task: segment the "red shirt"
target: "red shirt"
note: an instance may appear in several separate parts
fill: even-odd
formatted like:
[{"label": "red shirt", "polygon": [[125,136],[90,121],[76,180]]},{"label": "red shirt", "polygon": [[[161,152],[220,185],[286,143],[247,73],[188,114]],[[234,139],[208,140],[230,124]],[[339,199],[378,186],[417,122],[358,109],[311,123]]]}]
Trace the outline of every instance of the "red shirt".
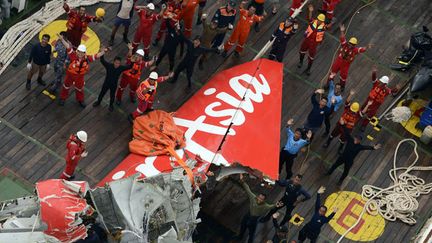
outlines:
[{"label": "red shirt", "polygon": [[67,143],[66,147],[68,151],[67,156],[69,159],[74,160],[78,160],[81,158],[81,154],[85,151],[85,146],[75,135],[71,135],[68,140]]},{"label": "red shirt", "polygon": [[70,7],[66,4],[65,3],[63,7],[66,12],[67,12],[68,16],[68,20],[66,25],[68,30],[79,30],[82,35],[87,29],[88,23],[90,22],[94,22],[96,18],[95,16],[92,16],[85,14],[81,17],[78,12],[72,9],[71,11]]},{"label": "red shirt", "polygon": [[141,9],[135,8],[138,12],[139,17],[140,19],[139,30],[152,32],[153,24],[161,18],[160,15],[152,13],[151,15],[147,16],[147,12],[145,9]]},{"label": "red shirt", "polygon": [[362,53],[366,51],[366,48],[364,47],[351,47],[347,41],[344,35],[343,34],[340,38],[341,48],[340,46],[338,57],[343,59],[343,60],[348,62],[351,63],[354,59],[357,54]]}]

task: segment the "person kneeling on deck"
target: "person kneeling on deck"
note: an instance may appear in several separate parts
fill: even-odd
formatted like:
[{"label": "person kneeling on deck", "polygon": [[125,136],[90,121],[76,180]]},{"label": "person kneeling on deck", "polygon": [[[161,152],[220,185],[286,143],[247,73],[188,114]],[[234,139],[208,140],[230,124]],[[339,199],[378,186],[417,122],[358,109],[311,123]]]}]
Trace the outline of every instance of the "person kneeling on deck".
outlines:
[{"label": "person kneeling on deck", "polygon": [[87,152],[85,148],[85,144],[87,141],[87,133],[84,131],[79,131],[75,134],[72,134],[68,139],[66,147],[68,151],[65,158],[66,163],[66,167],[65,169],[60,177],[60,179],[71,180],[75,177],[74,174],[75,169],[78,163],[82,157],[86,157],[88,153]]},{"label": "person kneeling on deck", "polygon": [[275,207],[280,207],[283,205],[279,202],[275,204],[269,204],[265,202],[266,196],[265,194],[261,193],[257,195],[252,192],[249,187],[244,181],[244,178],[242,174],[240,174],[240,182],[243,188],[247,194],[249,199],[249,210],[243,218],[242,217],[240,232],[238,236],[233,238],[237,240],[242,240],[247,228],[249,231],[249,235],[248,242],[251,243],[254,241],[254,237],[259,218],[267,214],[269,210],[273,209]]},{"label": "person kneeling on deck", "polygon": [[312,131],[309,130],[307,133],[307,139],[302,139],[302,129],[298,128],[295,130],[295,134],[291,129],[291,125],[292,127],[294,120],[290,118],[287,123],[287,129],[286,127],[288,137],[286,145],[282,149],[280,153],[279,168],[279,174],[281,174],[282,168],[285,163],[286,170],[286,179],[291,178],[292,174],[292,167],[295,159],[297,155],[301,148],[309,144],[310,140],[312,136]]},{"label": "person kneeling on deck", "polygon": [[344,170],[337,184],[341,185],[343,181],[346,177],[348,175],[349,171],[353,164],[355,157],[363,150],[376,150],[382,147],[379,143],[373,146],[368,146],[360,144],[362,137],[358,135],[353,137],[350,132],[345,126],[344,122],[341,120],[342,129],[343,127],[345,135],[347,142],[347,144],[345,148],[342,153],[337,160],[331,167],[325,175],[331,175],[338,166],[344,164]]},{"label": "person kneeling on deck", "polygon": [[65,41],[61,35],[58,35],[59,40],[66,46],[68,55],[70,62],[66,71],[66,76],[61,90],[59,104],[60,106],[64,106],[65,101],[69,95],[69,90],[73,84],[75,88],[76,99],[81,107],[85,109],[86,105],[84,102],[84,76],[89,70],[89,63],[99,58],[105,54],[106,48],[101,51],[95,55],[86,55],[86,45],[79,45],[76,51],[73,50],[68,42]]},{"label": "person kneeling on deck", "polygon": [[337,211],[337,208],[334,208],[332,213],[328,216],[325,216],[327,212],[327,207],[321,205],[320,196],[322,194],[325,192],[325,187],[321,186],[317,193],[317,197],[315,205],[315,211],[313,216],[309,222],[300,230],[298,238],[299,242],[300,243],[304,242],[308,237],[311,243],[315,243],[320,233],[322,226],[327,223],[333,218]]},{"label": "person kneeling on deck", "polygon": [[152,110],[152,107],[158,84],[165,81],[173,76],[173,75],[172,71],[168,76],[159,77],[159,75],[155,72],[151,72],[148,78],[142,82],[140,84],[138,88],[136,93],[138,98],[138,105],[135,111],[129,115],[129,119],[132,121],[133,120],[137,117],[141,115],[146,111],[148,110]]}]

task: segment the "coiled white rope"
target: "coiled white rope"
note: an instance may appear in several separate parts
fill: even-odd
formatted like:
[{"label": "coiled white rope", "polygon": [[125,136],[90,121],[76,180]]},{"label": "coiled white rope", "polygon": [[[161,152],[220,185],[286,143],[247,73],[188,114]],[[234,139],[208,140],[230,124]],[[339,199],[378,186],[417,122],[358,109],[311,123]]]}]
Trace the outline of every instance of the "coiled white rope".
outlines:
[{"label": "coiled white rope", "polygon": [[[9,28],[0,41],[0,61],[4,66],[0,70],[0,76],[7,67],[13,60],[27,43],[47,25],[65,13],[63,6],[63,0],[54,0],[49,2],[41,9],[33,15]],[[72,8],[83,6],[93,5],[100,2],[115,3],[121,0],[70,0],[66,2]]]},{"label": "coiled white rope", "polygon": [[[359,223],[362,217],[366,212],[373,216],[379,214],[384,218],[390,221],[395,221],[398,219],[405,223],[412,225],[416,223],[416,221],[413,216],[419,205],[417,198],[422,195],[429,194],[432,190],[432,183],[427,183],[421,178],[411,174],[410,173],[414,171],[432,171],[432,166],[416,166],[419,156],[417,150],[417,142],[413,139],[403,139],[398,144],[395,151],[393,159],[393,167],[389,172],[390,177],[393,181],[393,185],[386,188],[382,188],[370,185],[363,186],[362,191],[362,196],[364,200],[367,200],[363,209],[356,222],[339,238],[338,243]],[[398,151],[401,145],[406,142],[410,142],[414,144],[415,160],[407,167],[397,167]]]}]

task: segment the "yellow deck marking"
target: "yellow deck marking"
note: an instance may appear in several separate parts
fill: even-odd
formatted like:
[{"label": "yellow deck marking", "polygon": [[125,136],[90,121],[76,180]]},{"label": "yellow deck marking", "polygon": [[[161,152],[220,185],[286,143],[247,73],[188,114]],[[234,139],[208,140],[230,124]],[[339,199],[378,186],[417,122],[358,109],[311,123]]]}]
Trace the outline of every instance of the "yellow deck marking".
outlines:
[{"label": "yellow deck marking", "polygon": [[[334,230],[341,235],[345,233],[357,220],[358,216],[362,212],[365,202],[362,198],[361,195],[355,192],[347,191],[342,191],[332,194],[325,200],[325,205],[330,213],[334,207],[339,208],[334,218],[329,223]],[[379,215],[376,216],[365,213],[357,226],[352,231],[347,234],[346,238],[355,241],[373,241],[380,237],[384,231],[385,225],[385,220]]]},{"label": "yellow deck marking", "polygon": [[[44,34],[49,34],[51,38],[50,39],[50,43],[54,49],[56,41],[58,40],[57,35],[57,33],[59,33],[62,31],[66,31],[66,25],[67,21],[65,20],[57,20],[50,23],[50,24],[43,28],[39,34],[39,38],[41,41],[43,33]],[[84,44],[87,48],[87,54],[91,55],[96,54],[99,52],[100,46],[100,41],[96,33],[88,27],[87,26],[87,30],[83,35],[81,40],[81,44]],[[55,58],[57,55],[55,52],[54,54]]]}]

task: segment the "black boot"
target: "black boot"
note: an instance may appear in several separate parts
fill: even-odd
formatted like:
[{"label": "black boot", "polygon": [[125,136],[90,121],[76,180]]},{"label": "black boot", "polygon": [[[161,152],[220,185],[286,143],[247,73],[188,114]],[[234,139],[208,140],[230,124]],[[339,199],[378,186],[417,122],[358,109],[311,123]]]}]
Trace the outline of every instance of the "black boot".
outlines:
[{"label": "black boot", "polygon": [[329,137],[323,146],[323,148],[328,148],[330,144],[332,139],[334,138],[330,137]]},{"label": "black boot", "polygon": [[304,58],[305,56],[305,54],[301,53],[300,52],[299,60],[299,64],[298,62],[297,68],[301,69],[300,68],[302,67]]},{"label": "black boot", "polygon": [[234,51],[234,57],[239,58],[240,57],[240,53],[236,51]]},{"label": "black boot", "polygon": [[37,82],[37,83],[41,85],[46,86],[46,82],[44,80],[43,81],[41,77],[38,77]]},{"label": "black boot", "polygon": [[123,34],[123,41],[126,43],[130,43],[130,41],[127,36],[127,34]]},{"label": "black boot", "polygon": [[313,63],[308,63],[308,65],[305,71],[304,72],[308,77],[311,73],[310,71],[312,64]]},{"label": "black boot", "polygon": [[31,80],[27,80],[26,83],[26,89],[29,90],[31,89]]},{"label": "black boot", "polygon": [[78,102],[80,107],[83,108],[87,107],[86,106],[85,102],[83,101],[79,101],[81,102]]},{"label": "black boot", "polygon": [[338,154],[341,155],[343,152],[344,147],[344,143],[340,143],[338,150]]},{"label": "black boot", "polygon": [[157,39],[156,38],[152,44],[153,46],[157,47],[158,45],[159,40]]},{"label": "black boot", "polygon": [[260,28],[258,23],[255,23],[255,24],[254,28],[255,32],[260,32]]},{"label": "black boot", "polygon": [[93,103],[93,107],[95,107],[99,106],[101,102],[100,101],[96,101]]}]

